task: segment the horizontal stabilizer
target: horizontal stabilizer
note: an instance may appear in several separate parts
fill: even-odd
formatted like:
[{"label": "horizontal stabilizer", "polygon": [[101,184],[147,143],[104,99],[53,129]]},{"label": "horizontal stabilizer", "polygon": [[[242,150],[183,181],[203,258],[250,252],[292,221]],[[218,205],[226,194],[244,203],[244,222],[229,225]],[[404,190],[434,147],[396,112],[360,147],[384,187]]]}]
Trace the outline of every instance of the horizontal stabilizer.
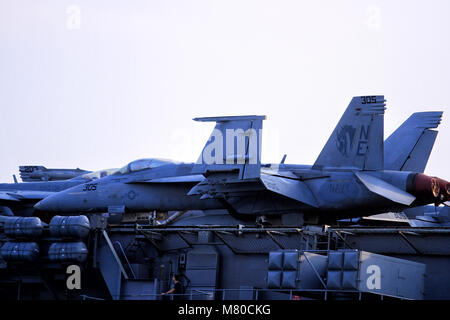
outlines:
[{"label": "horizontal stabilizer", "polygon": [[290,198],[317,208],[318,204],[312,193],[306,184],[302,181],[279,177],[277,176],[262,174],[261,176],[261,180],[267,189],[271,191],[284,196]]},{"label": "horizontal stabilizer", "polygon": [[369,174],[362,172],[355,171],[355,174],[358,178],[370,191],[390,200],[404,205],[409,205],[415,200],[414,196],[386,182]]},{"label": "horizontal stabilizer", "polygon": [[280,170],[276,168],[275,169],[270,167],[268,168],[263,168],[261,169],[261,173],[267,175],[277,176],[285,178],[297,179],[298,181],[299,177],[296,174],[291,171],[285,170]]}]

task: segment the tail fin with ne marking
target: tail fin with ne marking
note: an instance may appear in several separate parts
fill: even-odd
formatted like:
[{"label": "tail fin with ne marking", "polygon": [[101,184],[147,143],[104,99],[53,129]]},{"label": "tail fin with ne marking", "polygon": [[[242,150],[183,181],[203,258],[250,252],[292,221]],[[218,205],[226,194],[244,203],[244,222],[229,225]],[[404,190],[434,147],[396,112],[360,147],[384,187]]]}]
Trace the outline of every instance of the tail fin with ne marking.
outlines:
[{"label": "tail fin with ne marking", "polygon": [[385,100],[383,95],[379,96],[362,96],[354,97],[344,113],[313,166],[313,169],[334,168],[344,167],[365,170],[382,170],[384,165],[383,146],[384,114],[385,108]]}]

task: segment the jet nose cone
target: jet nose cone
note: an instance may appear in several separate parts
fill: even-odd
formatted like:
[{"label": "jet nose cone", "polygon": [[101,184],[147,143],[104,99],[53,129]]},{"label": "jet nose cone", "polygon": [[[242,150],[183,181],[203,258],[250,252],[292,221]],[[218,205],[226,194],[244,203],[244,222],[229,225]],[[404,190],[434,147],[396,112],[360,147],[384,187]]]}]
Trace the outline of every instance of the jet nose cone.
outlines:
[{"label": "jet nose cone", "polygon": [[42,210],[42,206],[41,204],[42,200],[40,201],[33,206],[34,208],[35,209],[40,211],[44,211]]},{"label": "jet nose cone", "polygon": [[55,196],[50,196],[46,198],[45,198],[34,205],[34,209],[41,211],[52,211],[57,210],[57,202],[55,198]]}]

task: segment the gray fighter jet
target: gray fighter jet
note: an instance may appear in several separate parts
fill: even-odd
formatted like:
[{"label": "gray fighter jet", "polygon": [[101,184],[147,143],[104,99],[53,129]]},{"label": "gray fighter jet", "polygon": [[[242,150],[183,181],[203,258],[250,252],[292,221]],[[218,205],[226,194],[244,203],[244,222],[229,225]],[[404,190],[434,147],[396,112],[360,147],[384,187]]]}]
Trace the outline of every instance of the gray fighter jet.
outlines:
[{"label": "gray fighter jet", "polygon": [[[265,116],[251,116],[196,118],[197,121],[216,122],[216,126],[196,163],[177,163],[172,161],[152,159],[132,162],[114,174],[94,182],[80,185],[50,196],[35,205],[36,210],[62,213],[99,212],[115,213],[151,211],[228,209],[229,213],[240,218],[271,217],[280,217],[283,224],[317,223],[392,211],[397,212],[409,208],[434,203],[441,203],[450,200],[450,183],[440,178],[427,176],[419,172],[392,170],[385,170],[383,131],[385,103],[384,96],[362,96],[353,98],[313,166],[284,164],[261,165],[260,157],[262,124]],[[387,162],[397,166],[408,164],[408,160]]]},{"label": "gray fighter jet", "polygon": [[25,166],[19,166],[20,176],[23,182],[53,181],[62,180],[66,180],[74,178],[79,176],[85,174],[91,173],[91,171],[83,170],[78,168],[76,169],[48,169],[43,166],[34,166],[29,165]]},{"label": "gray fighter jet", "polygon": [[27,182],[19,183],[6,183],[0,184],[0,215],[13,216],[11,215],[22,216],[32,216],[34,213],[34,204],[48,196],[68,188],[104,177],[118,170],[116,169],[108,169],[87,173],[68,180],[56,181]]}]

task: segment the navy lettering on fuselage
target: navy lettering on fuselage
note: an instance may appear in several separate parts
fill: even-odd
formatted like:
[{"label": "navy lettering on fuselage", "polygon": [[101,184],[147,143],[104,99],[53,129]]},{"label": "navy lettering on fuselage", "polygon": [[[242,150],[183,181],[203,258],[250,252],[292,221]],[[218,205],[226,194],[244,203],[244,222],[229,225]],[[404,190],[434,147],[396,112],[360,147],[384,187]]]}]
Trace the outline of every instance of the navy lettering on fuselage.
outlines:
[{"label": "navy lettering on fuselage", "polygon": [[347,183],[330,183],[329,186],[329,191],[333,193],[337,193],[341,194],[344,193],[349,192],[349,184]]}]

